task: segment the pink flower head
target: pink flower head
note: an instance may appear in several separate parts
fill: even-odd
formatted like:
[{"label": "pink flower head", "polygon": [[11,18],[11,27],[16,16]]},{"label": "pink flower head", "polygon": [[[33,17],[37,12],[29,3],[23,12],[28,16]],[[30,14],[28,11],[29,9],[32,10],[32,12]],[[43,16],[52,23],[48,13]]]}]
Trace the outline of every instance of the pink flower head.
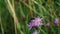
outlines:
[{"label": "pink flower head", "polygon": [[31,34],[38,34],[38,31],[36,30]]},{"label": "pink flower head", "polygon": [[55,18],[54,23],[56,25],[58,25],[59,21],[59,19],[57,18]]},{"label": "pink flower head", "polygon": [[48,23],[44,26],[49,27],[50,25],[50,23]]},{"label": "pink flower head", "polygon": [[29,23],[29,27],[30,29],[35,26],[37,27],[41,25],[42,25],[42,18],[36,18]]}]

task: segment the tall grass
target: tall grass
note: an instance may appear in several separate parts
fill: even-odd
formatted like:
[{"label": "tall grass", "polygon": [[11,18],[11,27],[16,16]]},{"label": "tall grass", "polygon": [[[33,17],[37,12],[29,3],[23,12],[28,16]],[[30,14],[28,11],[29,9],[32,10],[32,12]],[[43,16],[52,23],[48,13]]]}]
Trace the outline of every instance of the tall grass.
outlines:
[{"label": "tall grass", "polygon": [[39,34],[50,34],[48,33],[53,34],[60,34],[60,23],[60,21],[58,26],[56,26],[54,24],[54,20],[55,18],[59,18],[59,22],[60,20],[60,0],[0,0],[0,28],[1,26],[0,30],[0,34],[33,34],[31,33],[35,30],[34,29],[33,27],[30,31],[28,25],[29,24],[31,20],[29,19],[33,18],[38,17],[38,16],[43,18],[43,24],[46,24],[48,22],[51,24],[49,28],[48,28],[44,26],[38,27],[38,29],[37,29]]}]

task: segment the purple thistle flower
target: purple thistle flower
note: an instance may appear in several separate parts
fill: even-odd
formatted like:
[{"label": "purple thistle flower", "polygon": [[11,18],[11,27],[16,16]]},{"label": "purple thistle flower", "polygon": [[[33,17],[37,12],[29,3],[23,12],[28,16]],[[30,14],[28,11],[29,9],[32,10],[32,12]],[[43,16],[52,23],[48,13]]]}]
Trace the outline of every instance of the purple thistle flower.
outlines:
[{"label": "purple thistle flower", "polygon": [[38,34],[38,31],[36,30],[31,34]]},{"label": "purple thistle flower", "polygon": [[59,19],[57,18],[55,18],[54,23],[56,25],[58,25],[59,21]]},{"label": "purple thistle flower", "polygon": [[35,26],[37,27],[41,25],[42,25],[42,19],[44,18],[36,18],[29,23],[29,27],[30,29]]}]

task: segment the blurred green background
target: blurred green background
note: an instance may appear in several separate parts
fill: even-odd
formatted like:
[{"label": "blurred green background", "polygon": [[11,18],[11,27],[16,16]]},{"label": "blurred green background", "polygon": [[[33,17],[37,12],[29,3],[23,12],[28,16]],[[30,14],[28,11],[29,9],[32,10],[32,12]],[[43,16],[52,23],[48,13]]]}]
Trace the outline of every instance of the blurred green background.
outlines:
[{"label": "blurred green background", "polygon": [[[59,18],[60,19],[60,0],[0,0],[0,34],[31,34],[32,33],[33,29],[31,31],[29,30],[28,25],[31,19],[31,18],[34,18],[38,16],[43,18],[44,20],[43,20],[43,23],[47,23],[47,22],[50,22],[52,26],[51,26],[51,29],[49,29],[50,32],[53,32],[53,34],[60,34],[60,25],[58,27],[56,27],[53,25],[53,22],[55,18]],[[48,34],[48,31],[45,30],[48,30],[46,27],[44,27],[42,29],[44,31],[43,33],[42,32],[40,32],[41,34]],[[44,33],[44,32],[46,32]],[[52,34],[52,33],[51,33]]]}]

